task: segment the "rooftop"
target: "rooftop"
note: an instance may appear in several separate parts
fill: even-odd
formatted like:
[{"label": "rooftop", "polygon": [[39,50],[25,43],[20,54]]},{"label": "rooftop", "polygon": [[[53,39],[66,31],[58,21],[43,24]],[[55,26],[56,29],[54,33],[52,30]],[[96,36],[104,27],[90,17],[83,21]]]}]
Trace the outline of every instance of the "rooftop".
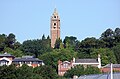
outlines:
[{"label": "rooftop", "polygon": [[[101,74],[91,75],[87,75],[81,76],[77,79],[110,79],[110,73],[106,74]],[[120,73],[114,73],[113,75],[113,79],[120,79]]]},{"label": "rooftop", "polygon": [[98,63],[97,59],[77,59],[76,58],[75,63]]},{"label": "rooftop", "polygon": [[[120,68],[120,64],[112,64],[113,69],[114,68]],[[103,67],[104,68],[110,68],[112,66],[109,64],[108,64]]]},{"label": "rooftop", "polygon": [[42,60],[40,60],[37,58],[17,58],[13,59],[13,62],[17,62],[21,61],[28,62],[26,61],[30,62],[28,61],[37,62],[42,62]]}]

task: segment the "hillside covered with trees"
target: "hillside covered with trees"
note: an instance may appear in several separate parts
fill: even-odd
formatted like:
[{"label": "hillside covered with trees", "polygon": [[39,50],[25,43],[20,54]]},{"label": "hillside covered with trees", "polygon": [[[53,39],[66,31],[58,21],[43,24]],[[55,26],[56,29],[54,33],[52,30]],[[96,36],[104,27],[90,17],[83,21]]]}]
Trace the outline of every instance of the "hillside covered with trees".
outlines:
[{"label": "hillside covered with trees", "polygon": [[[18,40],[17,42],[16,36],[12,33],[11,33],[8,35],[4,34],[0,34],[0,53],[8,52],[9,53],[17,57],[20,57],[24,55],[32,55],[39,58],[39,59],[43,60],[45,64],[46,65],[41,68],[38,68],[38,69],[43,70],[45,71],[42,73],[38,71],[37,70],[37,68],[34,69],[31,71],[30,72],[34,73],[35,78],[28,78],[31,79],[41,79],[46,76],[42,76],[44,75],[48,75],[46,77],[50,77],[48,78],[43,78],[44,79],[54,79],[58,78],[57,71],[57,64],[58,60],[62,60],[62,61],[66,60],[70,61],[73,57],[78,58],[97,58],[98,53],[99,54],[101,55],[102,65],[103,66],[111,62],[120,64],[120,28],[115,28],[117,29],[113,30],[109,28],[110,29],[105,30],[98,39],[94,37],[88,37],[81,41],[76,38],[78,37],[71,36],[67,36],[63,39],[57,39],[55,44],[55,48],[51,48],[50,41],[51,40],[49,36],[47,37],[46,38],[44,34],[41,39],[26,40],[21,44]],[[22,70],[23,67],[19,68],[14,70],[17,72],[21,73],[22,72],[17,70]],[[50,73],[52,74],[51,72],[53,72],[52,77],[54,76],[56,78],[52,78],[51,77]],[[65,76],[66,78],[67,76],[72,73],[66,73]],[[14,73],[10,71],[8,74],[12,74],[14,78],[14,74],[11,73]],[[1,69],[4,70],[4,68],[0,67],[0,72],[2,72]],[[14,68],[14,66],[10,66],[11,68],[10,69]],[[88,74],[90,74],[89,68],[88,70]],[[17,74],[17,76],[20,76],[20,74]],[[39,76],[41,76],[41,78],[37,78]],[[1,74],[0,77],[3,75],[5,74]],[[12,79],[10,78],[12,77],[8,78],[6,79]],[[41,75],[38,75],[38,73],[41,74]],[[28,79],[26,78],[21,78],[24,79]],[[70,70],[74,70],[76,69],[72,69]],[[8,69],[9,71],[9,66]],[[27,69],[30,70],[32,69]],[[46,70],[49,69],[51,70]],[[6,78],[1,78],[4,79]],[[14,79],[16,79],[15,77]]]}]

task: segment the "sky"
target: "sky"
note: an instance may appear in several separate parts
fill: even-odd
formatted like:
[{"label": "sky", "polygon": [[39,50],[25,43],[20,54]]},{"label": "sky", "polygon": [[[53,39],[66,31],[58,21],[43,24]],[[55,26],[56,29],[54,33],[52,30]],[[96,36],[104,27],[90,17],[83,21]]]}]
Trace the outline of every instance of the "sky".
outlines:
[{"label": "sky", "polygon": [[110,28],[114,30],[114,29],[118,27],[120,28],[120,0],[0,0],[0,34],[5,34],[7,35],[11,33],[15,34],[17,41],[21,42],[21,43],[26,40],[35,39],[41,39],[41,38],[43,34],[47,37],[49,34],[50,36],[50,17],[51,17],[53,13],[55,8],[57,8],[58,13],[60,17],[61,23],[61,37],[62,41],[65,37],[66,36],[73,36],[77,37],[77,39],[81,41],[88,37],[92,37],[99,38],[102,33],[107,29]]}]

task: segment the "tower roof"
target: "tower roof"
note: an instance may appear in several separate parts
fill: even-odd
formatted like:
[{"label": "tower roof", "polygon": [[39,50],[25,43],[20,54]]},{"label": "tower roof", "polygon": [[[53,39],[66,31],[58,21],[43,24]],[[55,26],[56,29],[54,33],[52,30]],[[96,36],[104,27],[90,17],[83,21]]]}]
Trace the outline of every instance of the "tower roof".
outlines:
[{"label": "tower roof", "polygon": [[57,9],[55,7],[53,15],[58,15]]}]

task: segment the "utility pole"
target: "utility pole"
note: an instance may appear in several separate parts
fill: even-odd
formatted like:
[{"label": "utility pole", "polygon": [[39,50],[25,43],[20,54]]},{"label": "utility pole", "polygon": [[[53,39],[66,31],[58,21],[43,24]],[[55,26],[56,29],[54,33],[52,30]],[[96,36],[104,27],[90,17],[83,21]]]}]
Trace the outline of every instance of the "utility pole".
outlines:
[{"label": "utility pole", "polygon": [[112,62],[111,65],[111,79],[113,79],[113,71]]}]

